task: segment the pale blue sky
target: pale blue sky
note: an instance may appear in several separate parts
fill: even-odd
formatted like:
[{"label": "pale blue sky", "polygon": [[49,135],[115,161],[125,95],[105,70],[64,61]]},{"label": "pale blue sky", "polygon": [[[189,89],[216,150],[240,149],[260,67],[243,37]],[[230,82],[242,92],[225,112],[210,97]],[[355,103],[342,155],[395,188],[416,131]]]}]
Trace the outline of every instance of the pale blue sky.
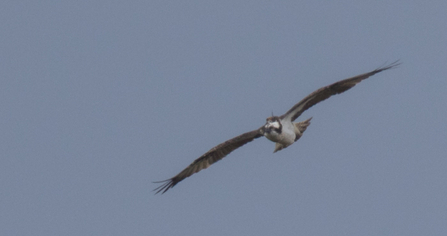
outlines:
[{"label": "pale blue sky", "polygon": [[[447,79],[447,1],[168,1],[3,1],[0,5],[0,133],[0,235],[214,235],[447,235]],[[155,181],[172,177],[213,146],[242,133],[260,127],[272,111],[278,116],[316,89],[342,79],[372,70],[397,59],[403,63],[399,68],[377,74],[344,94],[333,97],[305,112],[298,120],[313,117],[312,123],[298,143],[273,155],[274,144],[263,137],[237,150],[209,168],[183,181],[163,195],[154,195]]]}]

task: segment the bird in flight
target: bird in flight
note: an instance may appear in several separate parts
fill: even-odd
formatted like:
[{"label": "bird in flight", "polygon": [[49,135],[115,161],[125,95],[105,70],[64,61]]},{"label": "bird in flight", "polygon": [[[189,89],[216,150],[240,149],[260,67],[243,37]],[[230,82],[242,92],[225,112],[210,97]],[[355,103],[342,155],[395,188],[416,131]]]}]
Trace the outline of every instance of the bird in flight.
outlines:
[{"label": "bird in flight", "polygon": [[395,67],[400,65],[399,60],[392,63],[369,72],[345,79],[319,89],[309,95],[296,104],[284,114],[280,116],[272,116],[267,118],[265,124],[259,128],[255,130],[241,134],[214,147],[191,163],[191,164],[175,176],[167,180],[154,182],[163,184],[155,189],[156,193],[163,193],[172,188],[181,181],[195,173],[207,168],[214,163],[220,160],[236,149],[252,141],[257,138],[264,136],[271,141],[275,143],[275,147],[274,152],[279,151],[291,145],[299,139],[310,124],[312,117],[304,121],[298,122],[292,122],[296,119],[305,111],[314,105],[334,95],[342,93],[348,90],[365,79],[378,73]]}]

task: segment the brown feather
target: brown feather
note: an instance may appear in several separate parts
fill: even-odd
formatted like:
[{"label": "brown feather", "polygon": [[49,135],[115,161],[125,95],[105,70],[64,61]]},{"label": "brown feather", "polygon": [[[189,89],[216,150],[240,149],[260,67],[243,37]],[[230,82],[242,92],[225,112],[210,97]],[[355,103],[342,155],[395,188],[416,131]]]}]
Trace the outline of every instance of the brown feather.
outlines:
[{"label": "brown feather", "polygon": [[305,111],[316,104],[328,98],[333,95],[342,93],[350,89],[363,80],[368,78],[373,75],[400,65],[399,61],[396,61],[386,66],[381,67],[370,72],[355,76],[354,77],[339,81],[330,85],[321,88],[315,91],[296,104],[283,115],[279,118],[283,119],[288,116],[291,116],[291,121],[294,121],[296,119]]},{"label": "brown feather", "polygon": [[257,138],[263,136],[261,131],[262,127],[261,128],[245,133],[234,138],[226,141],[214,147],[197,159],[186,168],[178,174],[172,178],[167,180],[155,182],[153,183],[164,183],[155,189],[156,194],[160,192],[165,193],[169,189],[175,186],[179,182],[195,173],[207,168],[214,163],[220,160],[227,155],[236,149]]}]

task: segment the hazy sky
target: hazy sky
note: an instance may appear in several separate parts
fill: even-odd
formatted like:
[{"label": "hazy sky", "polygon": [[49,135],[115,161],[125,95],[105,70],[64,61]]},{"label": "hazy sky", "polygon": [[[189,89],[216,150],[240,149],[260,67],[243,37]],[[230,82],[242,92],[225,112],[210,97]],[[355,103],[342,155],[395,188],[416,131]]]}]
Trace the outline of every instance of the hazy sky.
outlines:
[{"label": "hazy sky", "polygon": [[[0,6],[0,149],[0,235],[183,235],[257,235],[447,235],[447,1],[152,1],[1,1]],[[172,177],[213,146],[242,133],[260,127],[271,114],[281,115],[297,102],[316,89],[342,79],[372,70],[399,58],[403,64],[398,68],[377,74],[344,94],[335,96],[306,111],[298,120],[313,117],[312,123],[299,142],[273,155],[274,143],[261,138],[235,151],[221,161],[183,181],[163,195],[154,195],[155,181]]]}]

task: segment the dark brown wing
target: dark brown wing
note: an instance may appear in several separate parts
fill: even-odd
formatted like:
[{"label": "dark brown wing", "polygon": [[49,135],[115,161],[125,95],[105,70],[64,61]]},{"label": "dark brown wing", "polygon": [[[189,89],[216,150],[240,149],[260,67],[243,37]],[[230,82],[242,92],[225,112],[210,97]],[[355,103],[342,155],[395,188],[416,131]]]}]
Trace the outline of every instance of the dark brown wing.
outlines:
[{"label": "dark brown wing", "polygon": [[323,87],[313,92],[291,108],[290,110],[280,117],[281,119],[288,118],[293,121],[300,116],[303,112],[311,107],[316,104],[328,98],[333,95],[342,93],[351,88],[363,80],[375,74],[394,67],[400,65],[399,61],[395,61],[395,62],[383,67],[378,68],[370,72],[364,74],[358,75],[354,77],[339,81],[335,83],[325,87]]},{"label": "dark brown wing", "polygon": [[172,178],[167,180],[155,182],[153,183],[164,183],[155,189],[156,194],[160,192],[165,193],[169,189],[175,186],[179,182],[195,173],[207,168],[212,164],[220,160],[227,155],[236,149],[257,138],[262,137],[261,128],[259,129],[248,132],[226,141],[214,147],[197,159],[186,168],[178,174]]}]

